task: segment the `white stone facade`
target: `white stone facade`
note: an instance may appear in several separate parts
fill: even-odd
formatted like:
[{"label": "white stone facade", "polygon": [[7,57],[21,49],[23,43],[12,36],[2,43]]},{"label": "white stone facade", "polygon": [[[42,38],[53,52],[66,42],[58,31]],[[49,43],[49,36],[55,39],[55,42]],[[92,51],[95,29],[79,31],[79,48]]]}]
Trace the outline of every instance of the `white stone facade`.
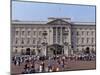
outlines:
[{"label": "white stone facade", "polygon": [[[43,21],[33,22],[35,21],[12,21],[11,30],[11,48],[12,54],[19,54],[17,55],[28,53],[29,51],[29,55],[47,55],[51,54],[51,55],[55,53],[53,50],[57,50],[59,50],[58,53],[59,54],[62,54],[69,55],[77,52],[81,52],[87,48],[88,46],[90,50],[94,50],[95,52],[96,42],[96,27],[95,23],[83,22],[85,23],[80,22],[80,23],[75,22],[71,22],[70,18],[49,18],[49,20],[47,22]],[[58,47],[59,44],[59,48],[53,47],[53,45]],[[60,48],[61,49],[61,53],[60,52]],[[53,48],[54,49],[52,50],[51,48]]]}]

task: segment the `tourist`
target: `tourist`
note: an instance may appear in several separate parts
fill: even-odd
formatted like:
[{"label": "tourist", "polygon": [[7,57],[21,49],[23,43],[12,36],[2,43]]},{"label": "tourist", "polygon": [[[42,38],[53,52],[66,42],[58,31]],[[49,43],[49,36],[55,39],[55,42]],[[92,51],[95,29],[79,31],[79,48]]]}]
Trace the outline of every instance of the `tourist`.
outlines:
[{"label": "tourist", "polygon": [[45,67],[44,62],[42,62],[39,67],[39,72],[44,72],[45,71]]},{"label": "tourist", "polygon": [[49,71],[48,66],[45,66],[45,72],[48,72]]},{"label": "tourist", "polygon": [[42,65],[40,64],[39,68],[39,72],[42,72]]},{"label": "tourist", "polygon": [[14,60],[14,64],[15,66],[17,62],[15,61],[17,60]]},{"label": "tourist", "polygon": [[56,71],[59,71],[59,67],[58,68],[57,66]]},{"label": "tourist", "polygon": [[49,73],[50,72],[54,71],[51,69],[53,68],[49,69]]}]

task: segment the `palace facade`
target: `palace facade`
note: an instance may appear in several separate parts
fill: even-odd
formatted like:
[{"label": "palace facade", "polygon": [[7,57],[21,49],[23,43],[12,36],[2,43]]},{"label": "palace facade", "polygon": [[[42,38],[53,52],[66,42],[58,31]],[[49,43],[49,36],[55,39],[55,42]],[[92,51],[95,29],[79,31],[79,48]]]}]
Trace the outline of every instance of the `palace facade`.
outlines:
[{"label": "palace facade", "polygon": [[22,21],[14,20],[12,21],[11,30],[11,50],[12,54],[17,55],[37,55],[41,56],[43,55],[47,56],[57,55],[61,55],[63,54],[67,56],[71,54],[77,54],[81,53],[88,48],[91,51],[89,52],[97,50],[96,49],[96,24],[93,22],[72,22],[70,18],[56,18],[50,17],[52,18],[48,18],[48,21]]}]

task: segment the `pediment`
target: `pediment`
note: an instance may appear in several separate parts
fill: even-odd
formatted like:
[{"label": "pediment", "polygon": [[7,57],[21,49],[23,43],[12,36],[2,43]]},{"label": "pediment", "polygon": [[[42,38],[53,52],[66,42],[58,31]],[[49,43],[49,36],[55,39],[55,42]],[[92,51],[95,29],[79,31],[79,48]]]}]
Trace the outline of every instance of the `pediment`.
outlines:
[{"label": "pediment", "polygon": [[68,22],[61,19],[57,19],[52,21],[51,21],[46,24],[57,25],[67,25],[71,23],[68,23]]}]

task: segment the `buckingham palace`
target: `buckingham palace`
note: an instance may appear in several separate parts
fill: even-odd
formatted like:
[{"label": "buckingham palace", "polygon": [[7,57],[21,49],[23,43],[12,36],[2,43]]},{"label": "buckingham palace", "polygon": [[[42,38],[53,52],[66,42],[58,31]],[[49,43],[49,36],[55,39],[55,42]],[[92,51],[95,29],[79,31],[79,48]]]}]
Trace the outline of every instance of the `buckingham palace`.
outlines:
[{"label": "buckingham palace", "polygon": [[17,55],[35,55],[44,56],[61,55],[65,55],[67,56],[73,54],[79,54],[83,52],[87,49],[91,51],[89,52],[95,52],[96,48],[96,23],[94,22],[73,22],[72,23],[71,18],[59,18],[51,17],[46,21],[28,21],[12,20],[11,24],[11,50],[12,54]]}]

